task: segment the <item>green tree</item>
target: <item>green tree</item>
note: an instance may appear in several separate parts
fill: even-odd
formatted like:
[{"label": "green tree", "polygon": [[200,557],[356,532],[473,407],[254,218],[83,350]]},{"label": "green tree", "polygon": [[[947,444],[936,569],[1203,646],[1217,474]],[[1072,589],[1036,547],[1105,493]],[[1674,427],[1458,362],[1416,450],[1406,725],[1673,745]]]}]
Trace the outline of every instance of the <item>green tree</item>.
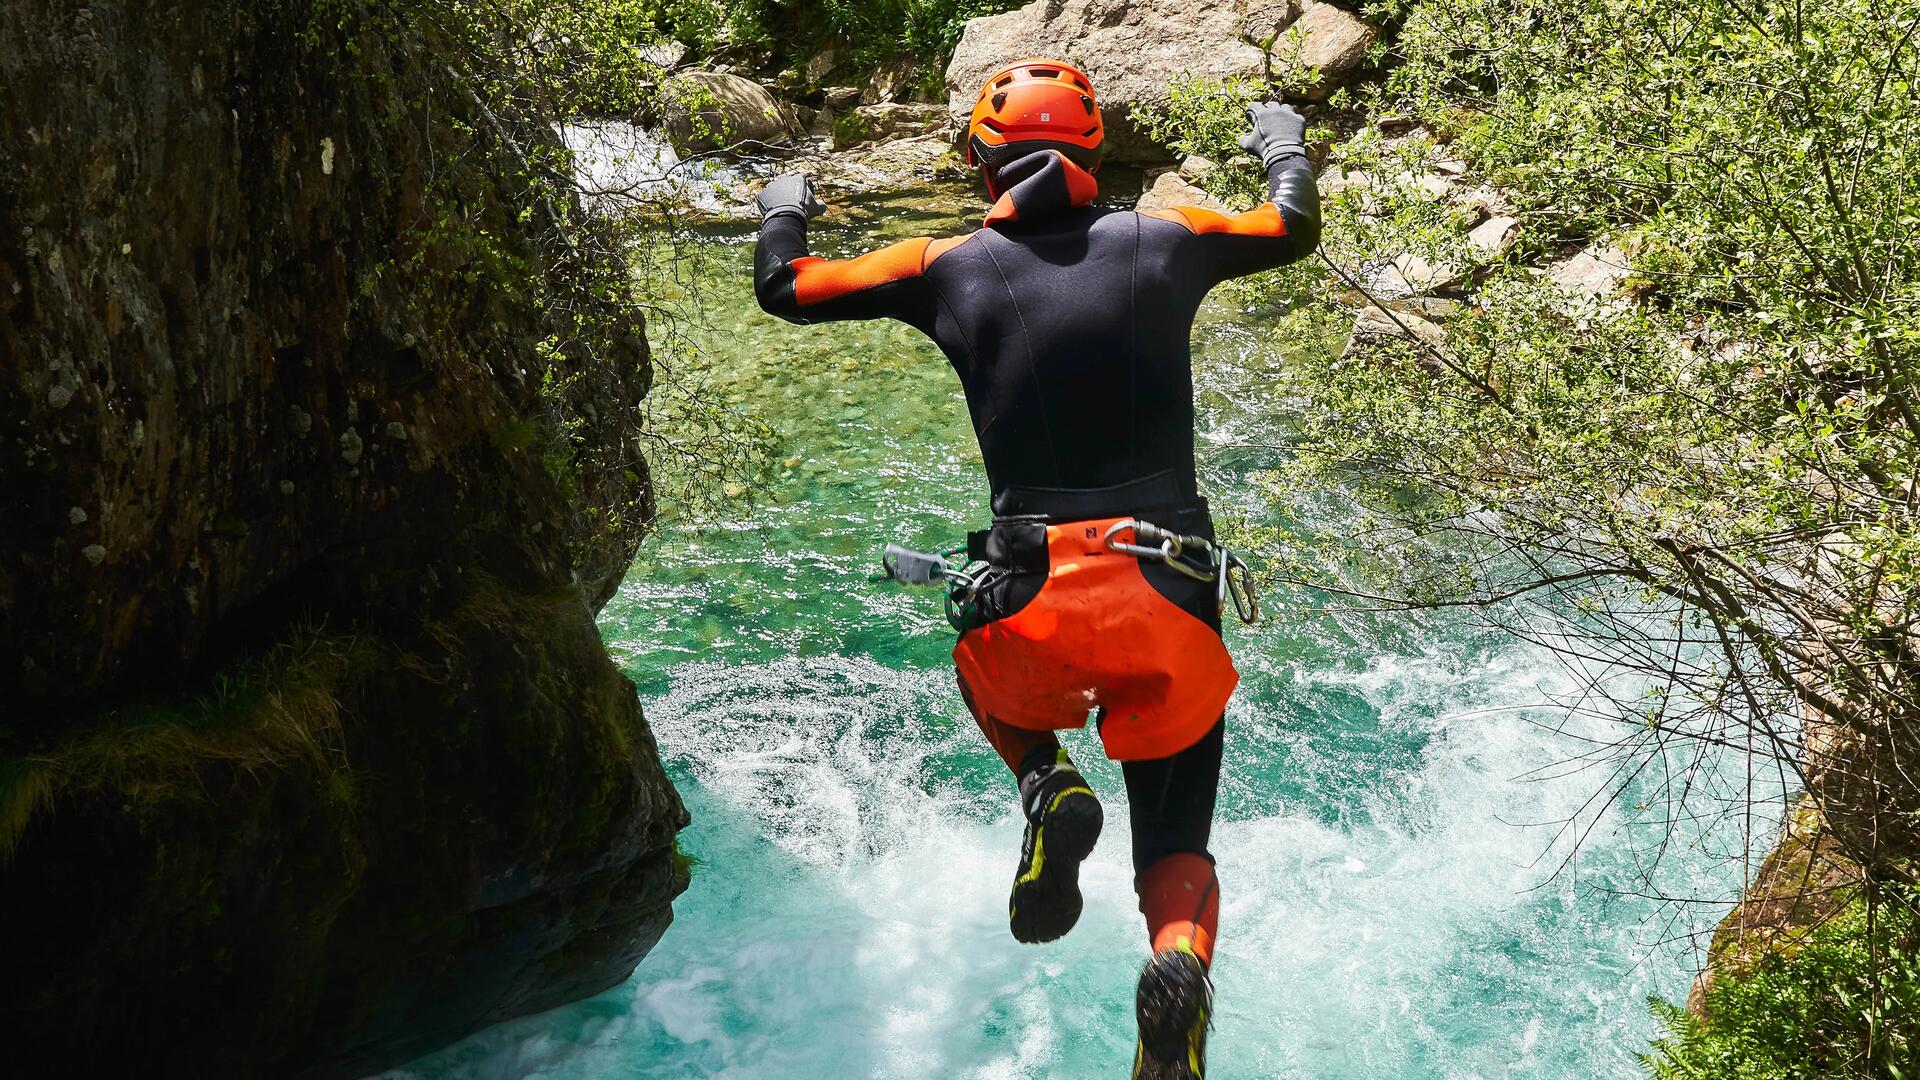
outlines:
[{"label": "green tree", "polygon": [[[1387,291],[1389,266],[1433,268],[1425,287],[1453,303],[1387,303],[1382,318],[1415,330],[1372,350],[1305,352],[1287,375],[1304,404],[1277,486],[1305,494],[1336,477],[1356,502],[1341,530],[1276,536],[1295,543],[1289,575],[1362,605],[1409,609],[1459,604],[1552,647],[1591,679],[1580,708],[1604,707],[1627,723],[1593,758],[1614,768],[1613,791],[1666,776],[1675,806],[1750,815],[1757,781],[1810,793],[1830,834],[1874,886],[1911,883],[1920,860],[1920,262],[1920,3],[1847,0],[1816,6],[1736,0],[1395,0],[1375,13],[1397,25],[1386,81],[1363,97],[1371,116],[1406,116],[1414,134],[1357,133],[1336,152],[1323,262],[1262,285],[1297,308],[1287,332],[1328,332],[1330,309]],[[1264,87],[1192,84],[1178,91],[1163,130],[1189,134],[1188,148],[1219,156],[1233,102]],[[1621,288],[1583,297],[1536,270],[1589,244],[1626,266]],[[1453,192],[1480,191],[1520,220],[1518,245],[1503,251],[1470,246],[1466,229],[1486,213],[1464,196],[1436,194],[1434,175],[1465,171]],[[1748,783],[1711,791],[1706,770],[1673,767],[1672,748],[1692,746],[1696,762],[1729,746],[1746,755]],[[1850,1008],[1891,1016],[1880,952]],[[1221,193],[1245,195],[1253,178],[1230,169],[1209,181]],[[1865,1023],[1861,1060],[1879,1060]]]}]

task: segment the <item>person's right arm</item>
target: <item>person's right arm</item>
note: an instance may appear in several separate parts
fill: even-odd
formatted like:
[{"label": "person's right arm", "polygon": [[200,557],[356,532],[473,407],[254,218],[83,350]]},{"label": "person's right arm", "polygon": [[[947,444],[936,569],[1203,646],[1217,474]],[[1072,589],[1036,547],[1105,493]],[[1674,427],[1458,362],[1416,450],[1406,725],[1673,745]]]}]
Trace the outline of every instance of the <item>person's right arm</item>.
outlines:
[{"label": "person's right arm", "polygon": [[1270,201],[1254,210],[1234,216],[1196,207],[1176,207],[1148,215],[1184,225],[1194,236],[1189,246],[1199,271],[1213,283],[1274,268],[1304,258],[1318,246],[1321,226],[1316,178],[1306,156],[1304,119],[1289,106],[1270,101],[1249,108],[1252,130],[1241,145],[1262,158]]},{"label": "person's right arm", "polygon": [[791,173],[772,180],[755,200],[764,216],[755,252],[755,293],[764,311],[795,323],[891,317],[925,328],[931,321],[932,293],[922,273],[936,253],[935,242],[925,237],[909,239],[849,260],[829,260],[809,254],[807,233],[809,220],[824,209],[814,196],[807,177]]}]

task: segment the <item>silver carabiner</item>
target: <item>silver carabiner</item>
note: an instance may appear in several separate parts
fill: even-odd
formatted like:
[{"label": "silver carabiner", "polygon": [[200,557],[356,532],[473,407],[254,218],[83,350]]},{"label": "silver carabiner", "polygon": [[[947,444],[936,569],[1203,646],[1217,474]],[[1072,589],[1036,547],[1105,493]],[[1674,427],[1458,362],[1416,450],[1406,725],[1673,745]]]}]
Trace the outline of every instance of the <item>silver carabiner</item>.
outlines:
[{"label": "silver carabiner", "polygon": [[[1251,626],[1258,622],[1260,616],[1256,589],[1251,571],[1245,562],[1230,550],[1222,548],[1220,554],[1217,598],[1220,608],[1224,613],[1226,598],[1231,595],[1236,613],[1243,624]],[[1233,575],[1237,569],[1239,576],[1238,584],[1233,583]]]},{"label": "silver carabiner", "polygon": [[[1217,572],[1214,564],[1218,561],[1218,546],[1202,537],[1178,535],[1148,522],[1128,517],[1108,527],[1102,540],[1109,550],[1143,559],[1155,559],[1178,572],[1195,580],[1205,582],[1213,580]],[[1207,552],[1210,561],[1207,567],[1195,567],[1183,557],[1188,546]],[[1137,538],[1145,544],[1130,544],[1115,540],[1116,533],[1130,527]],[[1150,546],[1156,540],[1160,541],[1157,548]]]},{"label": "silver carabiner", "polygon": [[1127,529],[1134,530],[1136,538],[1151,541],[1151,537],[1166,537],[1163,531],[1152,525],[1132,518],[1127,518],[1116,522],[1107,528],[1103,537],[1104,544],[1111,551],[1144,559],[1169,559],[1169,545],[1174,542],[1167,536],[1157,548],[1115,540],[1116,534]]}]

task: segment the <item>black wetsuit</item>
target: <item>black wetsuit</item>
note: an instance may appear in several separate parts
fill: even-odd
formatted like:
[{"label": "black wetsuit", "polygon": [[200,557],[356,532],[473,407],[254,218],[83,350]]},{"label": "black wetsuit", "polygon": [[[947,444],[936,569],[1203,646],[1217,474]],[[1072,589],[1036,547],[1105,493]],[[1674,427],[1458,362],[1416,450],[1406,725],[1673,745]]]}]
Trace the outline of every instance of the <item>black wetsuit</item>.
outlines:
[{"label": "black wetsuit", "polygon": [[[763,223],[755,260],[756,293],[764,310],[796,323],[888,317],[911,324],[933,338],[960,376],[988,475],[996,518],[1037,514],[1058,522],[1134,514],[1149,506],[1184,509],[1186,520],[1163,522],[1184,532],[1211,531],[1195,478],[1193,392],[1189,335],[1205,294],[1225,280],[1284,265],[1313,251],[1320,228],[1315,180],[1305,157],[1282,158],[1267,173],[1271,203],[1237,217],[1189,207],[1146,213],[1096,207],[1094,178],[1053,151],[1023,157],[1001,168],[1000,196],[982,229],[960,238],[907,240],[851,260],[824,260],[808,255],[804,216],[777,212]],[[1198,743],[1170,759],[1126,763],[1137,867],[1169,851],[1205,851],[1221,753],[1219,724]],[[1156,586],[1219,629],[1210,589],[1155,580]]]}]

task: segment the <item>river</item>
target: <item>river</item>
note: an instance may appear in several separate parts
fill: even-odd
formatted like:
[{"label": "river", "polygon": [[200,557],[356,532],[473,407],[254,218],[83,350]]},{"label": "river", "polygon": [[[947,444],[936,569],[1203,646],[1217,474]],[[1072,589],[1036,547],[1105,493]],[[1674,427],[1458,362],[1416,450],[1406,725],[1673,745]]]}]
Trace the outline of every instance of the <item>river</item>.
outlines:
[{"label": "river", "polygon": [[[605,639],[634,681],[693,822],[681,844],[698,862],[672,929],[626,984],[582,1003],[496,1027],[393,1073],[393,1077],[1082,1078],[1123,1076],[1132,1057],[1132,989],[1147,946],[1133,900],[1121,780],[1088,733],[1068,742],[1109,804],[1108,828],[1084,875],[1087,912],[1067,939],[1035,948],[1011,940],[1004,911],[1022,832],[1009,779],[962,710],[947,658],[952,641],[935,595],[869,582],[884,542],[945,547],[983,520],[985,487],[957,383],[938,354],[910,328],[880,323],[794,328],[761,314],[751,301],[749,232],[717,228],[696,298],[708,324],[690,335],[732,399],[775,426],[781,463],[751,508],[720,522],[669,524],[651,538],[601,622]],[[1460,618],[1340,619],[1279,596],[1282,616],[1257,629],[1228,629],[1244,680],[1232,704],[1215,847],[1224,894],[1210,1078],[1627,1078],[1653,1030],[1648,996],[1684,997],[1697,956],[1672,942],[1718,917],[1645,899],[1644,864],[1664,828],[1625,802],[1589,808],[1606,771],[1551,769],[1609,733],[1607,723],[1545,705],[1574,684],[1548,654]],[[1276,452],[1241,448],[1284,426],[1289,403],[1273,388],[1286,348],[1261,332],[1259,311],[1213,300],[1195,334],[1204,468],[1217,507],[1258,517],[1336,512],[1275,505],[1251,478]],[[949,198],[904,191],[847,207],[816,225],[817,248],[844,255],[891,237],[964,228]],[[1652,882],[1667,893],[1732,896],[1740,869],[1702,842],[1670,848]],[[1571,862],[1549,824],[1570,818],[1587,836]]]}]

